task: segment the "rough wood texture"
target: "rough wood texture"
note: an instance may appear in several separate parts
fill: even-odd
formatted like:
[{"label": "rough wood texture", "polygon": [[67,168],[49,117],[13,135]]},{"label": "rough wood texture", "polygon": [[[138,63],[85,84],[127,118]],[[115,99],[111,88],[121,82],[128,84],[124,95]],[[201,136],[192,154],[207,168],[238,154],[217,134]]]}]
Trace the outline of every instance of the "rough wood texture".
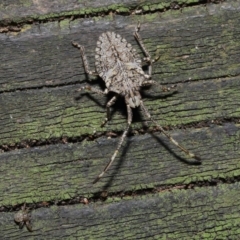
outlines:
[{"label": "rough wood texture", "polygon": [[[9,0],[4,2],[0,3],[0,23],[4,24],[9,22],[13,22],[20,23],[28,21],[30,22],[34,20],[46,20],[53,19],[59,17],[70,17],[80,15],[102,15],[112,11],[114,12],[128,14],[135,13],[135,11],[142,13],[148,11],[157,11],[166,9],[179,7],[177,1],[171,0],[159,0],[143,1],[139,2],[138,0],[107,0],[99,0],[97,1],[93,0],[83,1],[64,0],[60,1],[58,0],[52,0],[50,3],[48,0],[34,1],[23,0],[19,1],[13,0]],[[186,4],[191,4],[201,2],[200,0],[182,0],[178,3],[181,5]]]},{"label": "rough wood texture", "polygon": [[[199,165],[194,164],[194,160],[185,160],[185,155],[176,148],[171,145],[164,137],[159,134],[136,136],[129,138],[125,147],[108,173],[99,183],[93,186],[85,185],[90,183],[105,166],[115,147],[118,139],[107,139],[104,137],[100,138],[95,142],[89,141],[85,141],[81,143],[51,146],[20,150],[12,152],[3,153],[0,155],[1,167],[2,172],[0,177],[1,181],[0,191],[4,193],[0,198],[1,205],[15,205],[25,201],[29,203],[34,202],[61,200],[68,199],[76,195],[91,197],[95,193],[104,189],[110,192],[115,192],[137,190],[161,185],[161,186],[190,184],[191,182],[206,181],[211,181],[211,179],[218,179],[233,178],[240,175],[240,163],[239,158],[240,150],[239,141],[239,126],[232,124],[227,124],[222,127],[218,127],[206,128],[184,132],[180,131],[176,131],[172,134],[177,140],[181,141],[193,151],[199,154],[203,159],[203,163]],[[232,154],[226,154],[229,150]]]},{"label": "rough wood texture", "polygon": [[[112,14],[102,17],[70,20],[64,18],[68,5],[51,5],[45,1],[47,11],[35,16],[35,19],[45,19],[46,23],[27,24],[25,17],[34,14],[34,4],[24,16],[20,14],[26,7],[14,13],[14,9],[18,4],[9,6],[8,18],[24,22],[19,33],[9,32],[0,34],[0,145],[1,149],[13,149],[20,146],[25,148],[0,153],[0,210],[0,239],[62,238],[99,239],[113,238],[120,239],[152,238],[163,239],[213,239],[217,236],[221,239],[237,239],[240,219],[239,196],[240,156],[239,106],[240,90],[240,36],[239,32],[240,16],[240,1],[229,1],[213,5],[188,7],[178,11],[157,12],[153,14],[122,16]],[[153,79],[165,85],[177,84],[177,91],[172,94],[164,94],[155,89],[144,90],[144,102],[155,119],[164,126],[174,128],[169,132],[185,146],[202,157],[203,162],[200,166],[190,160],[163,137],[159,132],[142,134],[141,130],[144,120],[139,112],[134,110],[134,123],[131,130],[135,136],[129,137],[114,165],[96,186],[88,185],[102,170],[114,150],[120,135],[126,124],[125,103],[120,99],[114,108],[111,122],[104,128],[99,127],[105,115],[106,98],[100,96],[75,92],[86,80],[79,51],[70,44],[73,39],[85,46],[92,68],[96,41],[100,33],[108,30],[117,32],[126,38],[141,53],[132,35],[138,20],[142,23],[141,35],[152,56],[160,55],[160,59],[154,66]],[[33,225],[34,233],[28,233],[26,229],[19,230],[13,221],[13,216],[19,206],[25,202],[34,209],[35,203],[43,202],[51,205],[55,202],[65,202],[67,206],[53,206],[49,209],[41,208],[33,210]],[[86,205],[78,204],[71,206],[66,202],[81,195],[94,199],[104,189],[112,196],[131,192],[135,197],[118,198]],[[170,188],[175,186],[194,189],[161,192],[161,188]],[[60,21],[49,21],[52,9],[56,9]],[[128,1],[122,5],[138,9],[137,1]],[[116,139],[107,139],[107,131],[117,131]],[[138,194],[148,189],[155,189],[157,193],[146,193],[143,197]],[[104,13],[105,9],[95,5],[90,0],[89,5]],[[91,83],[95,86],[103,87],[102,81],[99,79]],[[164,1],[155,1],[159,7]],[[185,130],[175,127],[185,125]],[[94,141],[86,141],[92,136]],[[223,121],[222,127],[216,125]],[[213,184],[217,187],[206,186]],[[6,19],[0,14],[2,20]]]},{"label": "rough wood texture", "polygon": [[153,195],[129,197],[125,199],[116,198],[104,203],[93,203],[88,206],[79,205],[55,207],[34,210],[32,213],[34,232],[30,233],[24,229],[20,232],[12,223],[13,213],[3,213],[4,217],[1,221],[0,229],[1,233],[5,233],[6,239],[94,239],[188,239],[238,239],[240,232],[239,228],[240,220],[239,216],[240,206],[240,183],[234,184],[227,184],[216,187],[209,187],[197,188],[193,190],[174,190],[170,192],[165,192],[157,193]]}]

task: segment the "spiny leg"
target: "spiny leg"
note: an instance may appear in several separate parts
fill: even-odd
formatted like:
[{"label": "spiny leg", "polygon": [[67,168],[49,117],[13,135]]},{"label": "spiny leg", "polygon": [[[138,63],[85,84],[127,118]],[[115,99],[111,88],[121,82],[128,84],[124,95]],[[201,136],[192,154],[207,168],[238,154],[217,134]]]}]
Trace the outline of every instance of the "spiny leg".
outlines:
[{"label": "spiny leg", "polygon": [[110,117],[110,107],[116,102],[117,96],[115,96],[107,103],[106,107],[107,111],[106,109],[107,114],[106,112],[106,117],[101,126],[102,127],[109,121]]},{"label": "spiny leg", "polygon": [[[85,50],[84,47],[75,42],[72,42],[73,46],[77,47],[78,48],[79,48],[81,55],[83,60],[84,68],[87,74],[92,75],[98,75],[97,73],[89,70],[89,67],[87,59],[85,54]],[[103,91],[101,90],[90,86],[88,85],[82,87],[75,91],[77,91],[88,90],[98,94],[101,94],[106,95],[108,92],[107,88],[105,91]]]},{"label": "spiny leg", "polygon": [[170,141],[184,152],[189,156],[192,158],[196,159],[197,161],[201,161],[200,157],[199,157],[192,153],[184,147],[181,145],[165,131],[152,117],[144,105],[142,101],[140,102],[140,106],[142,109],[147,118],[149,118],[160,130]]},{"label": "spiny leg", "polygon": [[102,172],[93,182],[93,184],[94,184],[99,181],[99,180],[105,173],[110,167],[115,159],[124,141],[129,130],[130,126],[132,122],[132,112],[131,108],[128,103],[127,105],[128,121],[127,127],[126,128],[122,135],[117,147],[117,148],[112,156],[110,160]]},{"label": "spiny leg", "polygon": [[151,56],[148,51],[145,47],[143,43],[143,41],[139,33],[140,29],[140,22],[137,27],[135,29],[134,36],[136,40],[142,49],[146,57],[143,60],[147,62],[149,64],[148,69],[148,74],[151,79],[152,73],[152,63],[156,62],[160,57],[161,56],[159,56],[154,59],[151,58]]},{"label": "spiny leg", "polygon": [[148,51],[145,47],[143,43],[142,39],[139,33],[140,29],[140,22],[137,27],[135,29],[134,36],[136,39],[138,43],[141,47],[146,57],[146,59],[145,60],[150,62],[151,64],[151,57]]},{"label": "spiny leg", "polygon": [[92,87],[89,85],[85,85],[87,86],[84,86],[76,90],[77,91],[84,91],[82,90],[86,91],[87,90],[98,94],[107,95],[108,93],[108,89],[105,89],[105,91],[103,91],[97,88]]},{"label": "spiny leg", "polygon": [[147,80],[143,82],[142,85],[143,86],[148,86],[155,85],[161,88],[163,92],[164,91],[165,92],[170,91],[170,90],[169,86],[168,88],[161,85],[157,82],[153,80]]},{"label": "spiny leg", "polygon": [[72,42],[73,46],[79,49],[81,54],[84,66],[84,68],[87,74],[92,75],[98,76],[98,73],[94,71],[91,71],[89,67],[89,66],[85,52],[85,48],[79,44],[75,42]]}]

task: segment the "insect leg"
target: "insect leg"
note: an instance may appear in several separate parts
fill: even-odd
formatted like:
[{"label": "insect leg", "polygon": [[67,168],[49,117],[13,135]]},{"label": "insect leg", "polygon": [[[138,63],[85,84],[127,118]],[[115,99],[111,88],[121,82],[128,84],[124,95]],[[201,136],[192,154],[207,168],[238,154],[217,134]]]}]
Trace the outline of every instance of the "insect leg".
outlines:
[{"label": "insect leg", "polygon": [[82,90],[86,91],[87,91],[87,90],[95,93],[104,95],[108,94],[108,90],[106,88],[105,91],[103,91],[97,88],[92,87],[89,85],[85,85],[87,86],[84,86],[76,90],[77,91],[84,91]]},{"label": "insect leg", "polygon": [[154,59],[152,59],[148,51],[145,47],[143,43],[143,41],[139,33],[140,29],[140,23],[139,23],[135,30],[134,35],[135,38],[138,43],[142,49],[146,57],[142,60],[145,61],[149,64],[148,70],[148,74],[151,79],[152,73],[152,63],[156,62],[160,57],[161,56],[159,56]]},{"label": "insect leg", "polygon": [[148,51],[145,47],[143,43],[142,39],[139,33],[140,29],[140,22],[137,27],[135,29],[134,36],[136,39],[138,43],[141,47],[143,51],[146,56],[146,59],[144,60],[151,62],[151,57]]},{"label": "insect leg", "polygon": [[169,87],[165,87],[161,85],[157,82],[153,80],[147,80],[143,82],[142,85],[143,86],[147,86],[156,85],[162,89],[162,91],[166,92],[171,90],[170,89]]},{"label": "insect leg", "polygon": [[151,77],[152,73],[152,62],[151,57],[148,51],[145,47],[142,40],[141,36],[139,35],[140,27],[140,23],[139,23],[135,30],[134,35],[135,38],[138,43],[142,49],[146,57],[145,59],[144,57],[144,61],[147,61],[149,63],[148,72],[149,77]]},{"label": "insect leg", "polygon": [[164,130],[152,117],[144,105],[142,101],[140,102],[140,106],[144,113],[146,117],[150,119],[160,130],[170,141],[184,152],[190,157],[196,159],[197,161],[201,161],[200,157],[199,157],[192,153],[184,147],[181,145]]},{"label": "insect leg", "polygon": [[26,226],[29,232],[32,232],[33,231],[32,228],[30,221],[26,221]]},{"label": "insect leg", "polygon": [[107,103],[106,108],[107,110],[105,111],[107,111],[105,120],[103,122],[101,126],[102,128],[110,119],[110,107],[116,102],[117,96],[115,96]]},{"label": "insect leg", "polygon": [[72,42],[73,46],[79,49],[81,54],[84,66],[84,68],[87,74],[92,75],[98,76],[98,73],[94,71],[91,71],[89,67],[89,66],[85,52],[85,48],[79,44],[75,42]]},{"label": "insect leg", "polygon": [[110,160],[102,172],[93,182],[93,184],[94,184],[99,181],[100,178],[102,177],[112,164],[116,157],[124,141],[129,130],[130,126],[132,122],[132,112],[131,108],[128,103],[127,105],[128,119],[128,123],[126,128],[122,135],[120,140],[117,146],[117,148],[112,156]]}]

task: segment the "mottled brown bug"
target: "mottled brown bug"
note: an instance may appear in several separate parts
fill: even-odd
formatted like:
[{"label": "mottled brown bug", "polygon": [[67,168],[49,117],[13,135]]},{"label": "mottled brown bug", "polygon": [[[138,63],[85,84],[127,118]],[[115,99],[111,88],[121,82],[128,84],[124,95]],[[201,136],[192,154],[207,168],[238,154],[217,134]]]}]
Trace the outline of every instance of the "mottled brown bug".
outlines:
[{"label": "mottled brown bug", "polygon": [[[80,88],[79,90],[89,90],[96,93],[105,95],[113,91],[116,95],[106,104],[107,112],[106,120],[102,124],[103,127],[110,119],[110,108],[115,102],[118,96],[124,97],[127,108],[128,119],[126,128],[123,133],[116,149],[107,165],[101,173],[92,183],[96,183],[110,167],[117,155],[129,130],[132,120],[132,108],[140,107],[147,118],[151,120],[169,140],[183,151],[189,156],[198,160],[200,160],[200,158],[186,149],[186,148],[181,145],[166,132],[152,117],[144,105],[140,93],[141,87],[152,85],[157,85],[161,87],[163,91],[168,91],[169,89],[159,85],[156,81],[151,80],[152,70],[152,65],[157,59],[152,60],[148,51],[147,51],[139,34],[140,26],[139,24],[134,33],[134,37],[142,49],[146,57],[141,60],[135,49],[123,38],[114,32],[106,32],[101,34],[97,43],[95,62],[96,71],[91,71],[89,68],[88,62],[86,57],[84,47],[75,42],[72,42],[73,46],[79,48],[82,57],[85,70],[87,74],[100,76],[104,81],[106,85],[106,89],[104,91],[88,86]],[[145,73],[142,68],[142,62],[148,63],[148,74]]]},{"label": "mottled brown bug", "polygon": [[22,229],[25,224],[26,226],[28,230],[28,231],[32,232],[32,227],[30,221],[31,221],[31,217],[29,213],[29,211],[26,207],[26,204],[24,204],[21,209],[21,210],[17,212],[14,216],[14,221],[18,224],[20,229]]}]

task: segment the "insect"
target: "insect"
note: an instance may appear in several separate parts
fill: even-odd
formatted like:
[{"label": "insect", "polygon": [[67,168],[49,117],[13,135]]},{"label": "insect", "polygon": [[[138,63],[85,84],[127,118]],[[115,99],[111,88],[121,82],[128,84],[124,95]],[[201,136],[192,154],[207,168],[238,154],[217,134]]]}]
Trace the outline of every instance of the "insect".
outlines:
[{"label": "insect", "polygon": [[[98,94],[107,95],[110,91],[116,94],[106,103],[106,117],[102,124],[103,127],[110,119],[110,108],[116,101],[119,96],[124,97],[127,109],[127,125],[110,160],[104,169],[93,182],[94,185],[106,172],[110,167],[115,159],[126,137],[132,122],[132,108],[140,107],[146,117],[152,121],[158,128],[170,141],[184,152],[190,157],[200,161],[200,158],[181,145],[173,138],[154,120],[145,106],[141,98],[140,91],[141,88],[146,86],[157,85],[164,91],[169,91],[170,89],[160,85],[155,81],[151,79],[152,75],[152,65],[157,59],[152,59],[144,45],[142,39],[139,34],[140,28],[140,24],[138,24],[133,35],[143,51],[145,56],[142,60],[133,47],[122,37],[114,32],[106,32],[101,34],[97,42],[95,58],[95,63],[96,71],[91,71],[87,59],[84,47],[75,42],[72,42],[73,46],[77,47],[80,51],[86,73],[90,75],[100,76],[104,81],[106,85],[106,89],[103,91],[88,85],[81,88],[77,91],[88,90]],[[148,73],[146,74],[142,68],[144,62],[148,67]]]},{"label": "insect", "polygon": [[21,210],[16,213],[14,217],[14,221],[18,224],[20,229],[22,229],[25,224],[26,226],[28,230],[28,231],[32,232],[32,227],[30,221],[31,217],[27,208],[26,209],[26,204],[24,204],[21,209]]}]

